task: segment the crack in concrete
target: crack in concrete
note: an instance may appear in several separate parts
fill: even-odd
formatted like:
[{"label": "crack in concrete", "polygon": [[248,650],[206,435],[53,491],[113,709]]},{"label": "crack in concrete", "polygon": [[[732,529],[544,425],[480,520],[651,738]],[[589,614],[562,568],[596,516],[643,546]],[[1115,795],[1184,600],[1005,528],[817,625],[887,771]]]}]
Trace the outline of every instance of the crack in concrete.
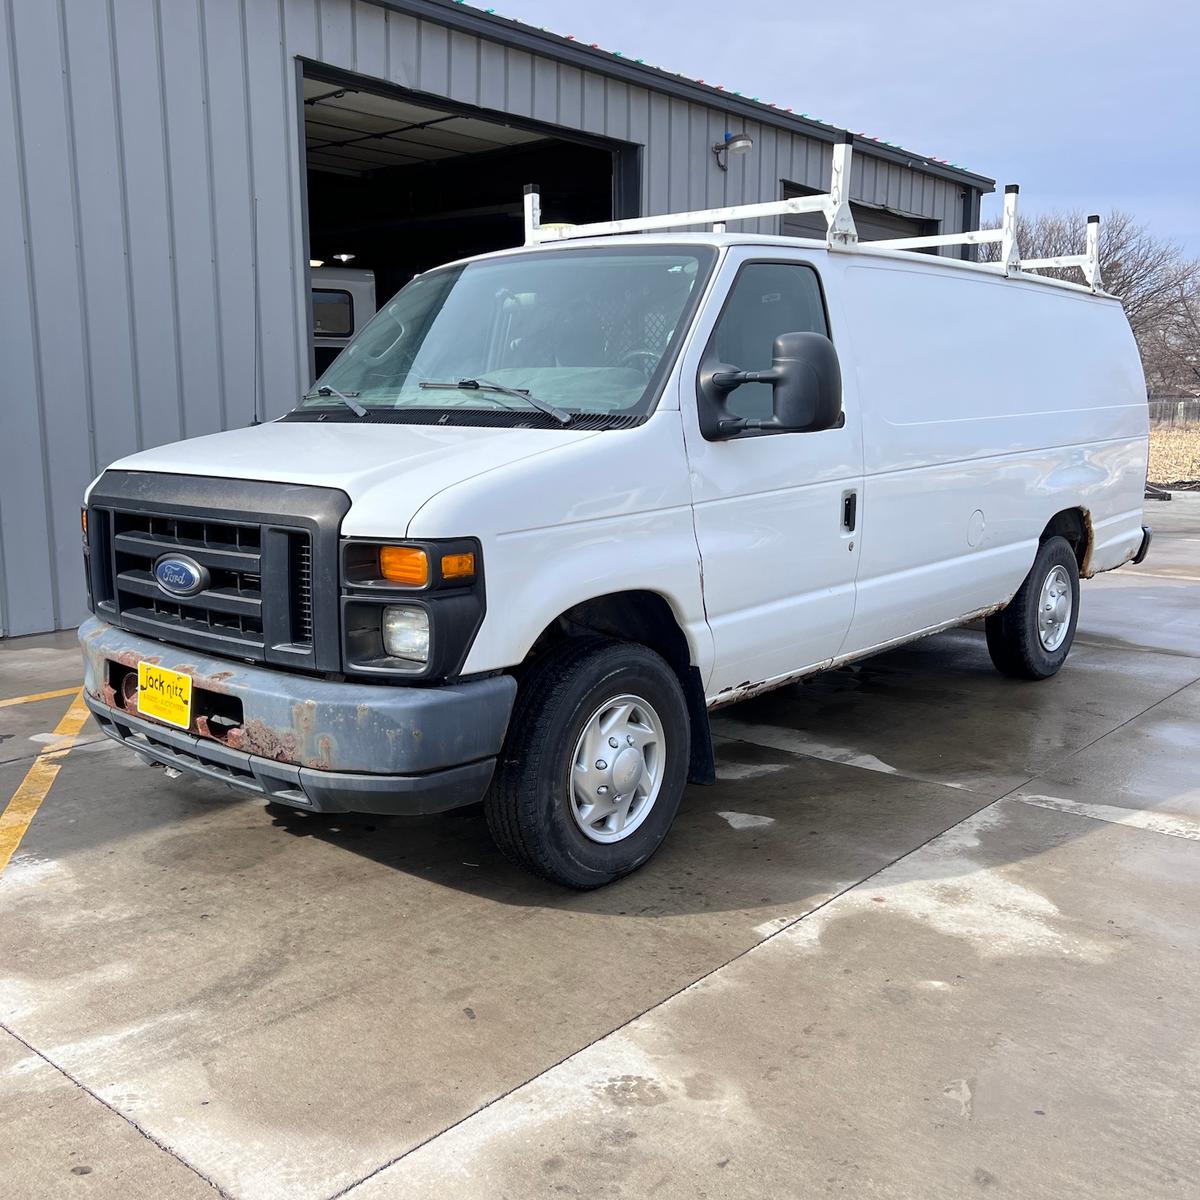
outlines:
[{"label": "crack in concrete", "polygon": [[237,1200],[233,1195],[225,1190],[213,1179],[166,1144],[131,1117],[106,1100],[69,1071],[49,1057],[6,1023],[0,1021],[0,1029],[7,1033],[33,1055],[57,1072],[85,1094],[122,1120],[148,1141],[175,1160],[209,1186],[224,1200]]},{"label": "crack in concrete", "polygon": [[53,744],[48,747],[44,747],[42,751],[35,751],[30,754],[0,762],[0,769],[24,764],[28,765],[39,757],[51,753],[57,754],[69,750],[78,749],[103,743],[110,740],[102,733],[88,738],[75,738],[64,744]]},{"label": "crack in concrete", "polygon": [[864,877],[849,884],[802,914],[780,925],[771,933],[662,998],[522,1081],[507,1089],[440,1130],[428,1136],[358,1179],[326,1197],[325,1200],[340,1200],[358,1187],[388,1170],[424,1147],[470,1121],[502,1101],[569,1062],[604,1040],[623,1030],[777,938],[855,889],[865,885],[882,873],[963,823],[1008,797],[1031,780],[1026,780],[1001,796],[982,804],[979,808],[960,817]]},{"label": "crack in concrete", "polygon": [[[430,1135],[324,1199],[339,1200],[431,1143],[474,1119],[497,1104],[574,1059],[605,1039],[629,1027],[691,989],[718,974],[756,950],[782,936],[856,889],[866,886],[882,874],[958,827],[1006,800],[1013,798],[1038,776],[1033,775],[960,817],[864,877],[847,885],[804,913],[779,925],[756,942],[615,1026],[519,1083],[505,1090],[435,1133]],[[1200,681],[1191,680],[1054,763],[1048,765],[1037,774],[1043,774],[1094,745]]]}]

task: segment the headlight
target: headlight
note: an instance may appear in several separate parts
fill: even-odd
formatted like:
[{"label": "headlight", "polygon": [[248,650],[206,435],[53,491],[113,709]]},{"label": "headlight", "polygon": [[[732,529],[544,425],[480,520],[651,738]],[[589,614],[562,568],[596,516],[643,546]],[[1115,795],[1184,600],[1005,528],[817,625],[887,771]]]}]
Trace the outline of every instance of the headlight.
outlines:
[{"label": "headlight", "polygon": [[341,626],[343,671],[348,676],[376,676],[399,684],[453,678],[462,668],[485,614],[484,567],[481,544],[474,537],[385,542],[372,539],[344,538],[341,544]]},{"label": "headlight", "polygon": [[390,656],[423,665],[428,661],[430,642],[429,614],[426,609],[412,605],[394,605],[383,608],[382,623],[383,644],[386,653]]}]

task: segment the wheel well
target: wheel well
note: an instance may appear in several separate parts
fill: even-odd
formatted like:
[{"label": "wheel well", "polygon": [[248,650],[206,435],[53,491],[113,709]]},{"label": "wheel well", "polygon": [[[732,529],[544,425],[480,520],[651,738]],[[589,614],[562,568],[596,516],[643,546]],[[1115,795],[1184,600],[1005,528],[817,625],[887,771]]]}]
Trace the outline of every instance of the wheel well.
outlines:
[{"label": "wheel well", "polygon": [[1085,577],[1090,574],[1090,562],[1093,540],[1093,530],[1090,514],[1086,508],[1076,507],[1058,512],[1048,523],[1043,531],[1039,540],[1043,542],[1054,536],[1062,536],[1071,545],[1078,563],[1080,575]]},{"label": "wheel well", "polygon": [[525,667],[551,647],[568,638],[596,634],[641,644],[661,655],[677,674],[688,703],[692,748],[688,781],[695,783],[715,783],[715,763],[702,679],[698,668],[692,664],[687,639],[669,603],[658,593],[640,590],[609,594],[581,602],[558,616],[539,635],[525,661]]}]

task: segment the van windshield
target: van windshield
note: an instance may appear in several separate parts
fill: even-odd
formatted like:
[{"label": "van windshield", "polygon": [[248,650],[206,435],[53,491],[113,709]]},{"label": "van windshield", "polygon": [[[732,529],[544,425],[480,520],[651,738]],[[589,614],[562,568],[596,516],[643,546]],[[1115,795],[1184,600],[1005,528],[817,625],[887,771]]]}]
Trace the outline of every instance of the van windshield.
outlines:
[{"label": "van windshield", "polygon": [[539,411],[522,392],[568,414],[641,415],[653,405],[697,302],[716,253],[709,248],[650,246],[547,251],[480,261],[438,270],[417,277],[389,301],[331,365],[297,411],[321,410],[356,418],[330,394],[341,393],[371,414],[400,409],[509,411],[522,422]]}]

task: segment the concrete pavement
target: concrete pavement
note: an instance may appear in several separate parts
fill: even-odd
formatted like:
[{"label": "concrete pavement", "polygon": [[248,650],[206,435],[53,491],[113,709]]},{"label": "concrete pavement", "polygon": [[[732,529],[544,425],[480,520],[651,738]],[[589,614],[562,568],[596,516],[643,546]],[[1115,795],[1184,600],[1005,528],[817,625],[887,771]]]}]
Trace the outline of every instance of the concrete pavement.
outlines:
[{"label": "concrete pavement", "polygon": [[[754,1196],[1193,1196],[1200,1192],[1198,903],[1200,896],[1200,497],[1147,507],[1159,533],[1148,562],[1085,584],[1078,639],[1064,672],[1042,685],[1007,682],[991,670],[978,629],[953,632],[719,714],[719,784],[691,790],[665,849],[636,877],[585,897],[563,893],[512,870],[492,848],[476,811],[411,821],[274,816],[216,786],[165,778],[84,729],[0,883],[0,1163],[11,1195],[305,1197]],[[0,643],[0,697],[63,688],[79,679],[72,641],[59,637]],[[0,803],[17,788],[70,698],[0,708]]]}]

